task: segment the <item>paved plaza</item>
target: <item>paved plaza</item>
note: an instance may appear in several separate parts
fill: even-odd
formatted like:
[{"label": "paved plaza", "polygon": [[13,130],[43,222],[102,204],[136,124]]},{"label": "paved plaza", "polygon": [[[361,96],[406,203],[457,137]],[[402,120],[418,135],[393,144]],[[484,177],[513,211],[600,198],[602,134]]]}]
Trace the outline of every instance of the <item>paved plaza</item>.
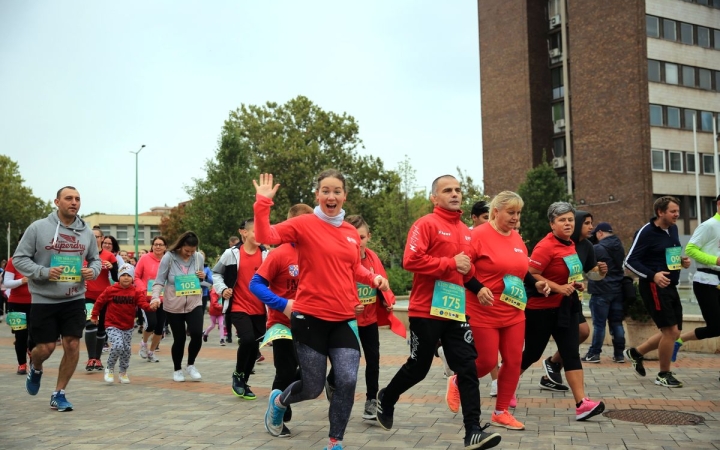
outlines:
[{"label": "paved plaza", "polygon": [[[220,347],[217,329],[212,332],[208,343],[204,344],[196,364],[203,377],[201,382],[173,383],[170,357],[171,335],[161,343],[160,363],[148,363],[137,356],[138,334],[134,334],[134,353],[128,373],[132,382],[127,385],[106,385],[100,372],[87,373],[84,369],[86,353],[82,344],[80,363],[66,394],[76,409],[71,412],[59,413],[49,408],[49,398],[56,381],[57,367],[62,355],[60,347],[46,364],[40,392],[35,398],[24,391],[24,377],[15,374],[16,362],[9,327],[3,323],[0,329],[0,449],[134,449],[322,449],[326,443],[328,430],[326,397],[294,405],[293,420],[287,424],[294,434],[289,439],[273,438],[264,430],[263,419],[274,369],[271,348],[262,349],[266,360],[258,365],[250,383],[258,397],[256,401],[240,400],[231,393],[230,380],[234,367],[235,345]],[[524,432],[492,427],[502,435],[501,449],[525,448],[530,449],[720,449],[720,355],[683,352],[674,367],[678,378],[686,384],[682,389],[670,389],[653,385],[658,362],[647,362],[648,378],[637,377],[629,364],[616,364],[604,353],[601,364],[585,364],[585,378],[588,396],[606,401],[607,410],[628,409],[660,409],[700,414],[706,421],[698,425],[664,426],[618,421],[601,415],[586,422],[575,422],[572,395],[540,390],[537,384],[542,372],[539,362],[525,373],[518,389],[518,403],[514,416],[526,425]],[[355,406],[344,440],[347,449],[430,449],[434,450],[463,449],[462,416],[449,412],[444,401],[446,383],[440,363],[437,359],[428,377],[400,399],[395,412],[395,425],[392,431],[384,431],[372,421],[364,421],[361,417],[365,396],[362,360]],[[387,330],[381,330],[381,387],[387,384],[409,353],[406,342]],[[481,380],[483,422],[488,420],[495,402],[489,399],[489,376]]]}]

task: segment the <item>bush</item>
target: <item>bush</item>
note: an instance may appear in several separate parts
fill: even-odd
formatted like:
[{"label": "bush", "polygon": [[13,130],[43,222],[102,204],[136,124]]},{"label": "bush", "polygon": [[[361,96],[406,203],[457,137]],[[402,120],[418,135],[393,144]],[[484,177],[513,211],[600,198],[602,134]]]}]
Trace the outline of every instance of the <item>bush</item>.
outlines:
[{"label": "bush", "polygon": [[412,282],[413,274],[399,267],[391,267],[387,269],[387,273],[391,289],[395,295],[408,295],[412,286]]},{"label": "bush", "polygon": [[634,280],[633,285],[635,296],[629,296],[625,295],[624,300],[624,314],[626,318],[630,318],[636,321],[647,322],[651,320],[651,318],[647,311],[642,298],[639,292],[638,282]]}]

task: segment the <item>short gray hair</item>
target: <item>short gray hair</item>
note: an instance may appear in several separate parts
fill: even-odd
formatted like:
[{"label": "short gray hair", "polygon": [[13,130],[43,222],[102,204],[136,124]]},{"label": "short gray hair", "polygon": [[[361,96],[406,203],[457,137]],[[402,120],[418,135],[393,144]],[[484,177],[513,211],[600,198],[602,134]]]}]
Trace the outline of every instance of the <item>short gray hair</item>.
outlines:
[{"label": "short gray hair", "polygon": [[549,206],[547,214],[548,220],[552,223],[556,218],[569,212],[575,213],[574,207],[570,204],[566,202],[554,202]]}]

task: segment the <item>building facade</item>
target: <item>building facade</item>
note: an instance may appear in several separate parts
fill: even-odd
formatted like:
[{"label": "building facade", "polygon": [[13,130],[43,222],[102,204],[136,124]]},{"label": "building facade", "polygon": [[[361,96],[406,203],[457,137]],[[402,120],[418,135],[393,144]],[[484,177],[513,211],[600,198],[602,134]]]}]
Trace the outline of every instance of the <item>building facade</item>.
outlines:
[{"label": "building facade", "polygon": [[[121,249],[127,251],[131,256],[134,255],[135,245],[135,215],[118,215],[97,213],[82,217],[89,227],[99,226],[104,235],[112,235],[117,239]],[[161,234],[160,229],[160,225],[162,218],[168,214],[171,208],[167,207],[157,207],[148,212],[138,214],[138,243],[139,249],[144,249],[150,251],[151,243],[153,238]]]},{"label": "building facade", "polygon": [[[522,1],[478,0],[482,109],[484,184],[488,195],[506,189],[517,190],[526,172],[547,158],[564,180],[578,207],[591,212],[599,220],[611,222],[627,244],[636,230],[651,217],[653,199],[663,195],[675,195],[681,200],[681,218],[678,223],[681,234],[690,234],[699,221],[696,200],[696,169],[701,199],[700,219],[707,219],[715,210],[717,163],[714,159],[716,140],[712,128],[720,113],[720,0],[611,0],[600,2],[577,0]],[[693,115],[697,120],[698,159],[694,154]]]}]

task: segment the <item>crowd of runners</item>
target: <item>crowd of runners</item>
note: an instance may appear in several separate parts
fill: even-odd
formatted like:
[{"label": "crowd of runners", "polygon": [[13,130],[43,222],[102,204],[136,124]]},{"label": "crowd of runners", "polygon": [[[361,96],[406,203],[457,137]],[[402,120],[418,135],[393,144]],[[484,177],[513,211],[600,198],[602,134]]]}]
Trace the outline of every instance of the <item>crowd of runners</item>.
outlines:
[{"label": "crowd of runners", "polygon": [[[14,331],[18,368],[30,396],[40,392],[44,364],[60,344],[64,351],[49,406],[59,411],[73,410],[65,391],[79,361],[80,339],[84,337],[88,355],[86,370],[103,372],[106,383],[128,383],[133,331],[141,322],[138,355],[147,362],[159,362],[156,353],[168,325],[173,336],[171,354],[174,382],[203,380],[196,364],[202,345],[217,325],[222,346],[236,337],[238,348],[229,390],[243,400],[256,400],[250,382],[262,343],[271,343],[275,374],[263,424],[271,436],[289,437],[293,408],[326,392],[329,427],[327,449],[341,449],[354,402],[361,352],[366,361],[363,419],[376,421],[385,431],[403,425],[394,408],[401,395],[426,378],[435,356],[441,356],[447,377],[446,403],[452,413],[462,412],[467,450],[498,446],[502,437],[489,426],[522,431],[526,426],[511,413],[516,404],[515,392],[523,372],[540,360],[552,336],[558,352],[542,362],[545,374],[538,382],[541,388],[574,395],[576,420],[584,421],[604,412],[604,402],[586,396],[582,364],[599,363],[607,322],[612,338],[612,360],[617,363],[628,361],[639,376],[646,376],[642,356],[657,348],[661,367],[653,382],[667,388],[683,387],[670,368],[684,342],[720,336],[720,195],[716,200],[719,213],[698,226],[684,252],[678,236],[679,199],[665,196],[655,200],[652,218],[636,234],[627,254],[609,222],[593,223],[593,215],[562,201],[548,205],[548,234],[529,252],[521,236],[520,221],[524,201],[516,192],[501,191],[489,203],[479,202],[472,207],[472,228],[461,221],[462,190],[457,178],[446,174],[433,181],[430,198],[434,210],[416,221],[408,232],[402,267],[414,275],[408,308],[409,330],[393,315],[395,300],[381,260],[369,247],[371,225],[360,216],[345,216],[346,184],[342,173],[329,168],[315,178],[316,207],[300,204],[291,207],[284,222],[270,224],[270,210],[279,187],[271,174],[262,174],[255,184],[254,216],[241,223],[239,236],[210,269],[196,234],[187,230],[172,244],[159,235],[136,262],[120,252],[117,241],[97,228],[90,229],[78,214],[81,202],[78,190],[68,185],[57,191],[55,212],[27,227],[1,277],[9,294],[6,320]],[[626,348],[622,324],[624,298],[635,295],[635,286],[628,274],[633,274],[647,310],[660,331],[637,348]],[[381,389],[379,327],[386,326],[409,341],[409,358]],[[699,267],[692,286],[707,325],[682,333],[682,308],[677,288],[681,268],[689,267],[692,258]],[[491,374],[491,396],[497,398],[489,422],[481,424],[479,378]],[[580,356],[580,345],[591,335],[580,305],[585,290],[589,292],[594,335],[587,354]],[[204,330],[205,310],[210,314],[211,325]],[[104,366],[101,353],[110,347]]]}]

